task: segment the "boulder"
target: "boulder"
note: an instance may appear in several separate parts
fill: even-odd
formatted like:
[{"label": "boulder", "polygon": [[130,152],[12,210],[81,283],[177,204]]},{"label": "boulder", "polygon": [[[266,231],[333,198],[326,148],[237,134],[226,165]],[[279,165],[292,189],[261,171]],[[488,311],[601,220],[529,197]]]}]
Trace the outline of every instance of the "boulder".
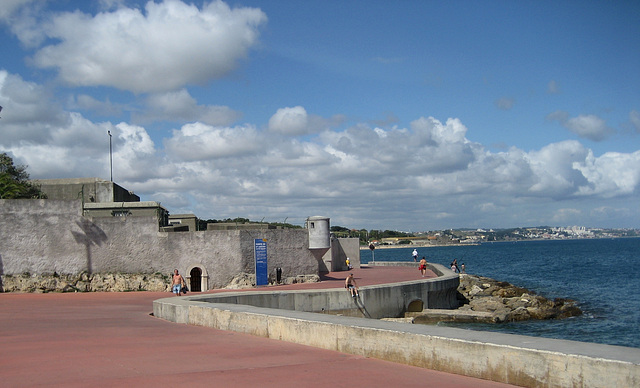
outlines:
[{"label": "boulder", "polygon": [[466,274],[461,274],[458,290],[458,299],[462,305],[449,313],[444,313],[440,311],[427,310],[412,314],[415,323],[430,323],[446,321],[465,322],[480,321],[490,323],[495,323],[536,319],[560,319],[583,314],[574,300],[558,298],[552,301],[544,297],[536,295],[533,291],[504,282],[485,277]]},{"label": "boulder", "polygon": [[251,288],[256,286],[255,274],[241,273],[232,278],[230,282],[223,288],[228,289],[240,289]]}]

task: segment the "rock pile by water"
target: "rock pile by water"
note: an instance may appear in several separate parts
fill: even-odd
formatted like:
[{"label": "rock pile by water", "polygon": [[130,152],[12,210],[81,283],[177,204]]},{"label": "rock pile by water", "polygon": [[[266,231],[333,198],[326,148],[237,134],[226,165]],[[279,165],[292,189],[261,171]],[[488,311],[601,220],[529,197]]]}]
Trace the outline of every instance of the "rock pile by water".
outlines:
[{"label": "rock pile by water", "polygon": [[490,322],[503,322],[529,320],[560,319],[581,315],[582,311],[573,300],[560,298],[551,300],[535,294],[535,292],[504,282],[485,277],[466,274],[461,274],[458,290],[458,296],[461,306],[456,311],[462,313],[466,311],[490,313]]},{"label": "rock pile by water", "polygon": [[388,319],[419,324],[432,324],[440,322],[478,323],[496,323],[529,320],[561,319],[581,315],[582,311],[573,300],[558,298],[551,300],[535,294],[535,292],[504,282],[485,277],[465,274],[460,274],[460,284],[457,290],[460,307],[452,310],[436,309],[427,309],[417,312],[407,312],[404,318]]}]

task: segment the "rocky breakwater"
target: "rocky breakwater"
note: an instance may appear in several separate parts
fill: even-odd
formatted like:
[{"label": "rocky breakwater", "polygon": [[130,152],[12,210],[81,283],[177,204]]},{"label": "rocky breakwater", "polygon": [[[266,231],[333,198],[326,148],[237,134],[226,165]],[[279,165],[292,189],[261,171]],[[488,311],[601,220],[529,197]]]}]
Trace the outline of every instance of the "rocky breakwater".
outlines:
[{"label": "rocky breakwater", "polygon": [[414,323],[461,322],[474,322],[495,323],[528,320],[561,319],[581,315],[582,311],[573,300],[558,298],[551,300],[535,294],[535,292],[504,282],[485,277],[466,274],[461,274],[458,290],[458,299],[461,305],[458,309],[448,310],[426,309],[420,312],[407,313],[407,318],[411,318]]}]

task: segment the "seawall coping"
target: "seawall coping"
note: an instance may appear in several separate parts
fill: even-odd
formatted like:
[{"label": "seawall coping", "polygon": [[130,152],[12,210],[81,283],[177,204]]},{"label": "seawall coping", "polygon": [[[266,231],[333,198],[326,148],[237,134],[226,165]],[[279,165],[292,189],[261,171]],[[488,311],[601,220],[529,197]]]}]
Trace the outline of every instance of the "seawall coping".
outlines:
[{"label": "seawall coping", "polygon": [[[540,386],[559,387],[568,386],[591,387],[640,386],[640,349],[537,337],[460,329],[430,325],[419,325],[345,316],[235,304],[203,302],[201,296],[166,298],[154,301],[154,313],[157,317],[184,324],[192,324],[245,333],[312,346],[475,377],[524,386]],[[325,290],[299,290],[286,292],[307,293],[346,291],[334,288]],[[264,293],[282,294],[281,290]],[[389,284],[385,287],[392,287],[398,284]]]},{"label": "seawall coping", "polygon": [[[248,305],[204,302],[190,299],[198,297],[169,297],[154,301],[154,304],[171,305],[181,308],[188,308],[192,306],[204,307],[237,313],[242,313],[275,316],[312,322],[333,324],[421,335],[440,337],[449,339],[491,344],[558,353],[576,355],[630,363],[640,365],[640,349],[619,346],[549,338],[462,329],[432,325],[421,325],[406,323],[319,313],[267,308]],[[319,290],[297,290],[287,292],[310,292]]]}]

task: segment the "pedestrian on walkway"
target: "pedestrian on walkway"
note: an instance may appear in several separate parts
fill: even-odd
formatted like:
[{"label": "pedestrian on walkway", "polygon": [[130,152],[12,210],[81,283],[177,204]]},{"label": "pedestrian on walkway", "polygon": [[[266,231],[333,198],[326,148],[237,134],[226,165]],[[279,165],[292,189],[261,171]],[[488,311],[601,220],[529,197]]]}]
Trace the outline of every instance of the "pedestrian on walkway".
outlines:
[{"label": "pedestrian on walkway", "polygon": [[420,261],[420,263],[419,268],[422,275],[422,277],[424,277],[426,276],[427,262],[425,257],[423,257]]},{"label": "pedestrian on walkway", "polygon": [[178,269],[175,269],[172,278],[172,291],[176,296],[180,296],[181,291],[182,287],[186,286],[184,278],[179,273]]}]

